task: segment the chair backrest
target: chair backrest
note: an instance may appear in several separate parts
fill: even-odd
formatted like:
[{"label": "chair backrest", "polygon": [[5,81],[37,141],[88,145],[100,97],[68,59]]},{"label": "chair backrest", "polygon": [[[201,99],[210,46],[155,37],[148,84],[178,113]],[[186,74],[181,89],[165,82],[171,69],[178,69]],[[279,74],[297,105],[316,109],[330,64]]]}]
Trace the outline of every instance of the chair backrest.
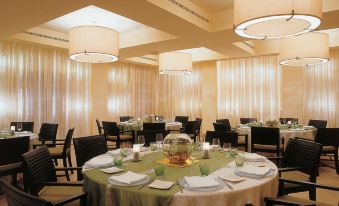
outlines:
[{"label": "chair backrest", "polygon": [[321,128],[326,128],[327,124],[327,121],[325,120],[309,120],[309,121],[308,125],[311,126],[312,126],[318,129]]},{"label": "chair backrest", "polygon": [[227,130],[227,131],[231,130],[231,125],[229,119],[218,119],[217,118],[216,123],[220,123],[225,125]]},{"label": "chair backrest", "polygon": [[110,136],[119,136],[120,129],[118,127],[116,122],[104,121],[102,121],[103,128],[105,137],[109,135]]},{"label": "chair backrest", "polygon": [[200,133],[202,122],[202,118],[196,118],[196,120],[198,123],[197,134],[201,134]]},{"label": "chair backrest", "polygon": [[252,122],[257,122],[257,118],[240,118],[240,123],[242,124],[246,124]]},{"label": "chair backrest", "polygon": [[30,138],[29,136],[26,136],[22,137],[16,137],[10,138],[0,139],[0,166],[3,165],[17,163],[22,161],[22,154],[23,154],[29,151],[30,145]]},{"label": "chair backrest", "polygon": [[165,123],[143,123],[143,130],[165,130]]},{"label": "chair backrest", "polygon": [[40,139],[56,139],[58,127],[58,124],[44,123],[42,123],[39,134]]},{"label": "chair backrest", "polygon": [[292,122],[290,123],[298,123],[298,118],[279,118],[279,122],[282,124],[287,124],[289,120],[290,121]]},{"label": "chair backrest", "polygon": [[15,126],[15,131],[19,131],[17,127],[17,124],[20,123],[22,124],[22,128],[21,131],[29,131],[33,133],[34,127],[34,122],[11,122],[10,126]]},{"label": "chair backrest", "polygon": [[63,155],[65,155],[69,154],[71,147],[72,139],[74,132],[75,128],[73,126],[73,128],[68,130],[64,143],[63,151]]},{"label": "chair backrest", "polygon": [[96,122],[98,130],[99,135],[103,134],[103,127],[99,119],[96,119]]},{"label": "chair backrest", "polygon": [[176,116],[175,119],[176,122],[178,122],[182,123],[182,127],[185,128],[187,123],[188,123],[189,117],[187,116]]},{"label": "chair backrest", "polygon": [[211,131],[207,131],[206,134],[205,141],[210,143],[211,145],[214,138],[219,138],[221,146],[222,147],[224,143],[231,143],[232,148],[233,147],[237,147],[238,137],[238,133],[234,132],[229,132]]},{"label": "chair backrest", "polygon": [[221,123],[213,123],[214,131],[225,132],[230,131],[227,127],[227,126]]},{"label": "chair backrest", "polygon": [[251,139],[252,149],[254,144],[267,145],[276,145],[278,150],[280,147],[280,135],[279,128],[267,127],[251,127]]},{"label": "chair backrest", "polygon": [[50,206],[54,205],[52,203],[38,197],[29,194],[21,190],[20,190],[9,183],[2,180],[0,183],[1,186],[6,198],[8,206]]},{"label": "chair backrest", "polygon": [[143,135],[145,138],[145,146],[149,146],[151,142],[156,142],[156,135],[158,134],[162,134],[165,139],[166,135],[170,132],[167,130],[139,130],[141,131],[137,131],[137,135]]},{"label": "chair backrest", "polygon": [[[322,150],[322,145],[313,141],[310,141],[302,139],[294,138],[290,138],[288,142],[286,147],[284,156],[286,161],[287,167],[302,167],[313,168],[313,172],[315,172],[319,165],[321,152]],[[303,171],[309,174],[310,170]]]},{"label": "chair backrest", "polygon": [[199,122],[196,120],[192,121],[188,121],[186,125],[185,130],[184,130],[186,134],[194,134],[192,135],[196,136],[199,125]]},{"label": "chair backrest", "polygon": [[132,117],[134,116],[120,116],[120,118],[119,116],[120,122],[124,122],[129,120],[134,118]]},{"label": "chair backrest", "polygon": [[316,138],[315,136],[315,141],[322,144],[324,146],[333,146],[338,147],[339,145],[339,128],[319,128],[317,131]]},{"label": "chair backrest", "polygon": [[29,189],[31,194],[36,195],[37,195],[44,186],[36,183],[41,182],[53,182],[57,181],[56,172],[55,172],[53,160],[48,150],[47,146],[43,146],[22,155],[23,156],[24,170],[27,175]]}]

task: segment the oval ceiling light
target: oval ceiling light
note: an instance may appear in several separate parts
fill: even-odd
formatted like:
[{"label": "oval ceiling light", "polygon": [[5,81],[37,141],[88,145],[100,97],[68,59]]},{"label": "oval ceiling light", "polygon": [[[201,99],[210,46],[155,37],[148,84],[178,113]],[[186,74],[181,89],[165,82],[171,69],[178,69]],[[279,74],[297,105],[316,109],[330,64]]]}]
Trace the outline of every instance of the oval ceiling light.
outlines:
[{"label": "oval ceiling light", "polygon": [[329,57],[329,37],[327,34],[315,32],[304,34],[296,36],[283,38],[280,41],[280,46],[279,51],[280,53],[279,58],[280,64],[284,65],[293,66],[306,66],[318,64],[323,63],[328,61]]},{"label": "oval ceiling light", "polygon": [[97,26],[80,26],[74,28],[70,30],[69,35],[69,51],[70,59],[77,61],[83,62],[94,63],[104,63],[116,61],[118,60],[119,48],[119,33],[116,31],[108,28]]},{"label": "oval ceiling light", "polygon": [[315,29],[320,25],[322,16],[322,0],[234,0],[234,15],[235,33],[246,38],[261,39],[269,39],[278,38],[296,35],[309,32]]},{"label": "oval ceiling light", "polygon": [[191,74],[192,72],[192,55],[190,54],[178,52],[167,52],[163,53],[159,53],[159,70],[160,74],[177,75],[182,75]]}]

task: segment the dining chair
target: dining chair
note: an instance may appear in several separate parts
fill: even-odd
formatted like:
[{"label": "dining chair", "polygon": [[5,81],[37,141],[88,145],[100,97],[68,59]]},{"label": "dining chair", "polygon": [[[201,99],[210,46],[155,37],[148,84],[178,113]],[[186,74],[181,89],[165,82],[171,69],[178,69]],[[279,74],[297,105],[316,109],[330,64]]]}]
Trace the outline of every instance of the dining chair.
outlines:
[{"label": "dining chair", "polygon": [[15,126],[15,131],[18,132],[19,132],[18,128],[17,124],[18,126],[18,123],[21,123],[22,127],[23,128],[19,131],[28,131],[33,133],[34,127],[34,122],[12,122],[11,121],[10,126]]},{"label": "dining chair", "polygon": [[5,195],[8,206],[52,206],[54,205],[50,202],[38,197],[29,194],[15,187],[9,183],[2,180],[1,179],[0,184],[2,189]]},{"label": "dining chair", "polygon": [[315,140],[317,143],[321,143],[323,146],[322,151],[322,155],[333,155],[333,160],[335,164],[336,173],[339,174],[338,157],[339,137],[339,128],[319,128],[316,135]]},{"label": "dining chair", "polygon": [[325,120],[311,120],[313,119],[309,120],[308,125],[308,126],[312,126],[318,129],[321,128],[326,128],[327,124],[327,121]]},{"label": "dining chair", "polygon": [[17,174],[21,173],[23,172],[22,163],[22,157],[21,155],[29,151],[30,145],[30,137],[28,136],[25,136],[21,137],[16,137],[10,138],[0,139],[0,177],[5,176],[11,175],[11,180],[12,184],[17,185]]},{"label": "dining chair", "polygon": [[[238,141],[237,146],[240,147],[244,147],[245,152],[249,151],[248,150],[248,134],[239,134],[238,132]],[[231,131],[232,128],[230,123],[229,119],[218,119],[217,118],[216,123],[220,123],[224,125],[226,125],[224,126],[227,127],[222,129],[224,130],[226,129],[226,131]],[[216,128],[214,128],[215,130],[216,132]]]},{"label": "dining chair", "polygon": [[197,132],[199,124],[200,123],[196,120],[192,121],[188,121],[185,127],[184,131],[182,131],[182,133],[186,133],[189,137],[195,141],[196,141],[197,136]]},{"label": "dining chair", "polygon": [[119,116],[120,122],[125,122],[129,120],[135,118],[132,116],[120,116],[120,118]]},{"label": "dining chair", "polygon": [[243,124],[247,124],[251,122],[257,122],[257,118],[240,118],[240,123]]},{"label": "dining chair", "polygon": [[47,146],[43,146],[22,155],[23,157],[23,162],[25,171],[28,178],[27,179],[30,194],[46,200],[51,202],[56,205],[61,205],[75,201],[80,199],[80,205],[86,205],[87,195],[83,190],[83,182],[59,182],[57,179],[56,171],[60,171],[74,169],[81,173],[82,168],[54,168],[53,160],[48,150]]},{"label": "dining chair", "polygon": [[229,119],[218,119],[217,118],[216,123],[219,123],[225,125],[226,131],[230,131],[231,129],[231,125]]},{"label": "dining chair", "polygon": [[228,129],[227,125],[220,123],[213,123],[214,131],[225,132],[230,131],[230,129]]},{"label": "dining chair", "polygon": [[58,124],[44,123],[43,122],[40,128],[39,134],[39,142],[40,140],[43,145],[45,142],[46,141],[53,141],[51,142],[55,143],[56,135],[57,137]]},{"label": "dining chair", "polygon": [[104,135],[107,141],[116,143],[115,148],[120,148],[120,143],[123,142],[133,142],[133,136],[131,135],[122,134],[125,132],[121,132],[116,122],[102,121],[103,128],[104,132]]},{"label": "dining chair", "polygon": [[[68,162],[68,166],[71,167],[72,167],[71,153],[71,147],[72,139],[75,127],[71,129],[69,129],[65,138],[66,139],[55,139],[56,143],[48,143],[37,145],[39,144],[35,144],[34,143],[33,148],[40,146],[46,145],[47,146],[52,146],[54,147],[49,147],[48,149],[51,155],[54,160],[55,164],[58,165],[58,159],[61,159],[63,162],[63,166],[66,167],[67,167],[67,160]],[[70,181],[70,176],[69,178],[68,170],[65,170],[65,175],[67,180]],[[73,174],[73,170],[71,170],[72,175]]]},{"label": "dining chair", "polygon": [[[75,138],[73,140],[74,148],[76,159],[77,167],[82,167],[86,162],[94,157],[104,154],[108,151],[106,138],[102,135],[93,135],[95,136],[90,136]],[[78,180],[82,180],[83,178],[82,174],[77,172],[78,176]]]},{"label": "dining chair", "polygon": [[221,147],[223,147],[223,144],[226,143],[231,143],[231,146],[235,148],[237,148],[238,137],[238,133],[229,131],[225,132],[221,131],[207,131],[206,134],[205,141],[210,143],[211,145],[212,143],[214,138],[218,138],[220,141]]},{"label": "dining chair", "polygon": [[198,121],[198,127],[196,133],[198,138],[199,136],[199,141],[201,137],[200,131],[201,132],[202,118],[196,118],[197,123]]},{"label": "dining chair", "polygon": [[188,123],[189,117],[187,116],[176,116],[175,118],[175,122],[179,122],[182,123],[182,130],[183,132],[185,128],[187,123]]},{"label": "dining chair", "polygon": [[151,141],[152,142],[156,142],[156,138],[157,134],[162,134],[164,138],[169,134],[169,131],[167,130],[141,130],[136,132],[138,136],[141,135],[145,137],[145,146],[150,146]]},{"label": "dining chair", "polygon": [[279,118],[279,122],[282,124],[286,124],[290,121],[292,122],[290,123],[294,123],[298,124],[298,118]]},{"label": "dining chair", "polygon": [[[303,181],[307,181],[315,184],[318,174],[318,169],[320,160],[320,156],[322,149],[322,145],[313,141],[303,139],[295,138],[290,138],[286,146],[284,156],[276,157],[268,157],[268,159],[272,161],[277,165],[279,174],[281,178],[290,180]],[[289,182],[279,184],[279,195],[281,196],[286,195],[292,193],[309,191],[309,198],[312,200],[316,200],[316,189],[312,187],[306,187],[303,185],[294,184]]]},{"label": "dining chair", "polygon": [[103,134],[103,127],[99,119],[96,119],[96,123],[99,135]]},{"label": "dining chair", "polygon": [[143,130],[165,130],[165,123],[143,123]]},{"label": "dining chair", "polygon": [[[278,205],[285,206],[308,206],[315,205],[331,205],[329,204],[324,202],[316,201],[288,195],[280,195],[276,198],[265,197],[264,200],[266,204],[266,206],[274,206]],[[279,178],[279,184],[285,184],[285,183],[303,186],[303,187],[307,188],[312,188],[316,189],[317,188],[330,191],[339,191],[339,188],[337,187],[312,183],[308,182],[291,180]]]},{"label": "dining chair", "polygon": [[280,134],[279,128],[267,127],[251,127],[251,152],[256,152],[275,153],[278,157],[283,150],[283,144],[281,143]]}]

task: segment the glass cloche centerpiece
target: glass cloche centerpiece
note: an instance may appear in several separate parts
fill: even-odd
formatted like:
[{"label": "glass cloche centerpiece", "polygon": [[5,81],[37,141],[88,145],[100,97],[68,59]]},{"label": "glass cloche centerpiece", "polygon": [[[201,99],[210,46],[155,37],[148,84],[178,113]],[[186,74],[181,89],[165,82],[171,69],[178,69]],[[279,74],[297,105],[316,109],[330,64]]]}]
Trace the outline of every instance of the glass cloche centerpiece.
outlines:
[{"label": "glass cloche centerpiece", "polygon": [[192,140],[187,134],[177,133],[170,133],[165,137],[164,142],[164,154],[165,156],[168,160],[170,164],[179,165],[185,165],[187,160],[189,160],[192,150]]}]

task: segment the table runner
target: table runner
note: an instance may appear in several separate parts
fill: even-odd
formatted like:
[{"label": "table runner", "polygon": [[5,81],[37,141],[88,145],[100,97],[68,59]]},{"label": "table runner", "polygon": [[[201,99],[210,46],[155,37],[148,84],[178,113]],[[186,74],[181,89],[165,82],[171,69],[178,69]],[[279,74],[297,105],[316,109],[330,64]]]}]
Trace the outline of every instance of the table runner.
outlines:
[{"label": "table runner", "polygon": [[[176,185],[172,186],[172,188],[168,190],[159,190],[150,188],[146,186],[139,190],[135,187],[124,187],[107,184],[105,179],[112,175],[110,174],[106,174],[98,169],[84,171],[84,189],[89,195],[89,205],[119,205],[123,206],[132,205],[141,205],[150,206],[155,205],[165,206],[170,204],[174,194],[178,192],[181,188],[180,186]],[[211,173],[223,167],[233,159],[225,158],[225,153],[215,151],[211,153],[211,159],[201,159],[201,152],[197,152],[192,155],[197,162],[190,166],[182,168],[171,166],[165,166],[165,175],[163,176],[157,177],[157,179],[171,181],[175,182],[185,176],[201,175],[200,174],[199,164],[204,163],[208,164]],[[160,164],[155,162],[162,159],[164,157],[162,152],[155,152],[142,157],[142,162],[125,161],[122,167],[126,171],[131,171],[139,173],[147,173],[152,178],[156,177],[152,169]],[[87,181],[89,176],[92,181]],[[110,192],[110,194],[106,194],[106,190]],[[106,188],[106,184],[110,186]],[[107,199],[111,201],[106,202]]]}]

